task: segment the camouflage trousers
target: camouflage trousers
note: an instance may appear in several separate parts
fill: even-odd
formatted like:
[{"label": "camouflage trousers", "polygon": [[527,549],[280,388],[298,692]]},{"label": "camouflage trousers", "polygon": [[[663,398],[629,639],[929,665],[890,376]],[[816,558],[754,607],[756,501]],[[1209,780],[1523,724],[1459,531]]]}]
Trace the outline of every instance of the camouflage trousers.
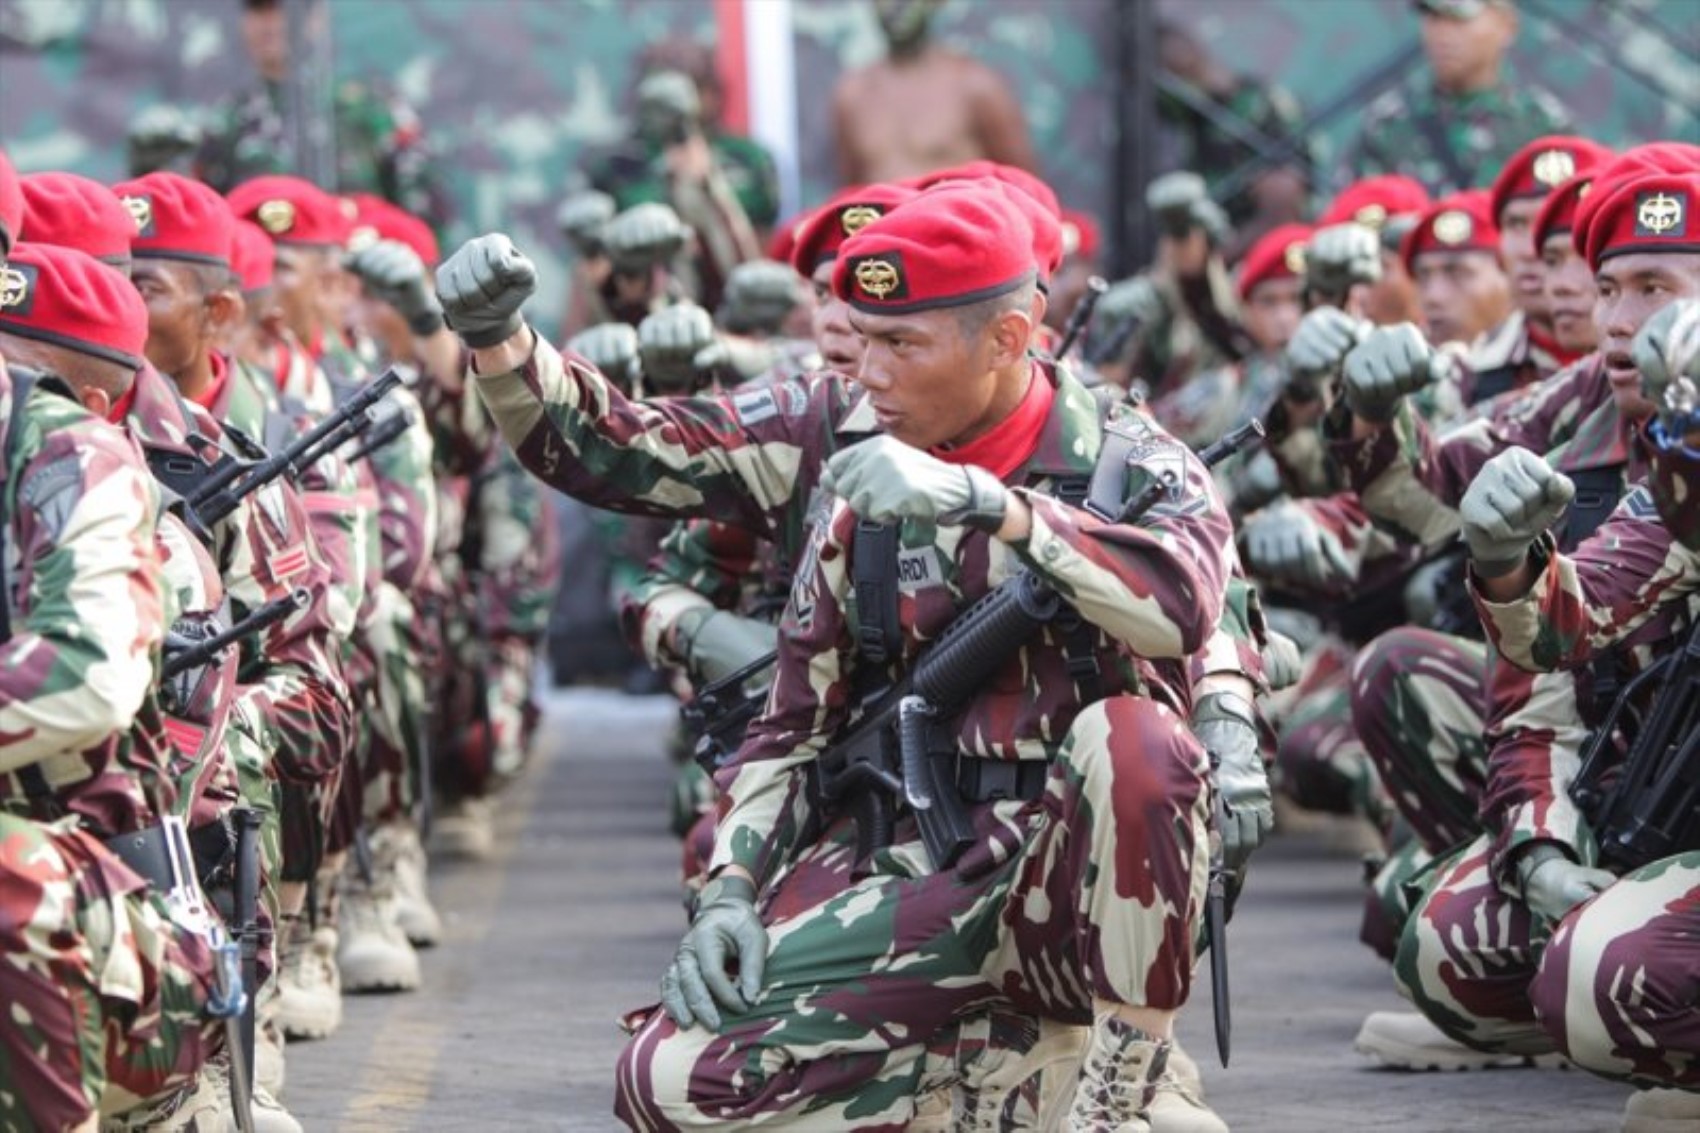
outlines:
[{"label": "camouflage trousers", "polygon": [[917,1095],[946,1083],[951,1070],[938,1049],[958,1042],[963,1023],[1010,1011],[1077,1024],[1090,1023],[1095,998],[1167,1010],[1180,1008],[1190,988],[1195,933],[1206,880],[1207,760],[1182,718],[1149,700],[1117,696],[1090,706],[1077,717],[1052,766],[1043,797],[1034,803],[1002,802],[972,808],[978,840],[952,871],[933,873],[909,819],[898,824],[899,843],[874,855],[867,873],[850,869],[854,839],[842,821],[770,883],[761,896],[769,947],[763,990],[748,1013],[730,1015],[718,1034],[699,1026],[681,1031],[659,1010],[644,1017],[616,1066],[616,1113],[635,1130],[701,1129],[899,1130],[911,1116]]},{"label": "camouflage trousers", "polygon": [[428,737],[431,700],[424,673],[435,652],[434,630],[418,614],[408,595],[387,581],[378,586],[376,608],[371,621],[370,640],[378,664],[369,740],[362,759],[363,818],[372,828],[399,819],[410,818],[419,793],[417,752]]},{"label": "camouflage trousers", "polygon": [[1337,640],[1324,640],[1308,656],[1299,682],[1270,698],[1269,714],[1278,734],[1275,772],[1276,786],[1303,809],[1341,815],[1362,815],[1385,831],[1393,813],[1384,789],[1353,726],[1349,676],[1352,660],[1351,649]]},{"label": "camouflage trousers", "polygon": [[146,884],[71,820],[47,824],[0,813],[0,999],[8,1017],[0,1032],[0,1128],[56,1130],[76,1125],[95,1112],[113,1116],[187,1084],[216,1049],[220,1032],[204,1013],[212,990],[213,960],[203,938],[174,924]]},{"label": "camouflage trousers", "polygon": [[1519,1054],[1561,1053],[1592,1072],[1642,1085],[1700,1089],[1700,881],[1700,851],[1679,855],[1637,869],[1551,927],[1498,887],[1488,872],[1489,839],[1484,835],[1441,864],[1433,885],[1405,928],[1395,969],[1403,989],[1431,1021],[1453,1038],[1478,1049]]}]

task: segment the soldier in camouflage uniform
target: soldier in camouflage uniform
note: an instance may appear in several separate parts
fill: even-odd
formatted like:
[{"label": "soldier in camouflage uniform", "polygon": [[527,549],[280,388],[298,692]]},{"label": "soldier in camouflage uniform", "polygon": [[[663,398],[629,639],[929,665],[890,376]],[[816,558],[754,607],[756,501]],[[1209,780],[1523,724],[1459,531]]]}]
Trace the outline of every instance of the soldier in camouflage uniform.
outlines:
[{"label": "soldier in camouflage uniform", "polygon": [[[903,417],[883,418],[871,401],[846,397],[849,391],[835,380],[776,387],[730,398],[686,402],[606,403],[606,387],[593,373],[576,365],[564,370],[551,350],[534,343],[514,311],[528,289],[529,265],[516,258],[504,239],[494,238],[471,245],[441,273],[439,281],[451,319],[474,347],[480,391],[527,465],[563,488],[595,500],[607,500],[628,507],[680,509],[707,505],[734,515],[764,531],[776,521],[795,522],[783,504],[796,493],[799,499],[819,474],[823,440],[842,428],[901,427]],[[1144,733],[1160,752],[1178,742],[1176,768],[1189,765],[1181,754],[1191,739],[1172,732],[1162,741],[1145,731],[1166,711],[1144,702],[1114,698],[1103,703],[1116,718],[1113,724],[1101,707],[1087,710],[1078,729],[1079,752],[1110,740],[1109,733],[1131,742]],[[1139,1066],[1126,1066],[1126,1086],[1136,1095],[1129,1104],[1143,1110],[1145,1074],[1154,1082],[1161,1069],[1146,1061],[1164,1044],[1136,1034],[1121,1021],[1107,1017],[1100,1029],[1103,1046],[1093,1064],[1099,1067],[1118,1050]],[[920,1050],[907,1048],[892,1061],[893,1082],[878,1094],[893,1114],[910,1112],[918,1083]],[[1059,390],[1047,381],[1058,407],[1051,419],[1061,428],[1098,431],[1096,406],[1066,378]],[[884,1055],[860,1067],[847,1066],[848,1076],[824,1092],[840,1096],[817,1099],[824,1112],[835,1107],[879,1071]],[[944,198],[968,198],[992,202],[981,206],[1006,213],[1000,220],[984,219],[995,229],[1020,231],[1021,218],[1007,211],[1006,199],[952,190]],[[1171,974],[1185,981],[1190,960],[1162,978],[1164,989],[1146,1024],[1161,1029],[1163,1008],[1177,1004],[1181,985],[1168,982]],[[637,1087],[624,1091],[623,1103],[634,1117],[657,1100],[630,1072],[621,1077]],[[646,441],[665,420],[667,431],[687,439],[687,448],[671,458],[671,446],[654,447]],[[983,893],[980,883],[1001,886],[1010,876],[995,867],[957,895],[970,902]],[[1184,909],[1191,898],[1179,893],[1165,900],[1180,918],[1172,926],[1181,939],[1187,935]],[[943,1011],[936,1025],[943,1026],[952,1014],[969,1006],[969,1001],[945,1004],[946,995],[929,1008]],[[1187,486],[1210,499],[1210,489],[1195,465],[1188,465]],[[587,394],[608,407],[606,414],[584,415],[575,409]],[[1091,1017],[1093,1006],[1085,995],[1070,1007],[1070,1017],[1079,1022]],[[644,1031],[669,1041],[670,1026],[657,1015]],[[1065,442],[1054,450],[1064,464],[1081,461],[1090,446],[1073,455]],[[686,467],[710,457],[709,474],[680,479]],[[1056,682],[1045,686],[1072,700],[1071,681],[1059,674]],[[634,498],[629,487],[617,487],[606,478],[613,475],[623,484],[652,483]],[[698,1112],[689,1102],[671,1111],[670,1120],[688,1120],[684,1111]],[[951,875],[934,875],[932,890],[942,896],[952,888],[941,883]],[[1213,570],[1220,569],[1225,542],[1212,545]],[[747,839],[723,831],[721,846],[744,845]],[[1063,517],[1044,502],[1047,531]],[[1024,317],[1032,307],[1018,291],[1012,301]],[[801,483],[779,482],[773,474],[786,467]],[[674,1035],[680,1044],[697,1043],[700,1031]],[[1031,259],[1013,258],[1016,272],[1031,271]],[[848,511],[842,511],[831,540],[840,538]],[[1082,1105],[1090,1106],[1103,1099],[1091,1089]],[[801,570],[800,577],[818,584],[813,568]],[[924,251],[912,245],[911,272]],[[822,553],[820,562],[839,562],[837,553]],[[892,452],[895,440],[867,451]],[[757,767],[752,773],[757,779],[777,767]],[[1182,807],[1201,805],[1201,796],[1193,795],[1191,804],[1171,800]],[[1184,827],[1203,815],[1199,811],[1190,818],[1175,818]],[[1208,618],[1199,635],[1199,644],[1210,627]],[[648,1049],[641,1038],[633,1053]],[[770,864],[781,867],[781,853]],[[1124,703],[1131,715],[1121,718]],[[498,296],[492,305],[483,296]],[[830,538],[824,528],[817,538]],[[1066,555],[1060,544],[1055,555]]]},{"label": "soldier in camouflage uniform", "polygon": [[[1595,208],[1578,218],[1575,238],[1597,270],[1603,296],[1598,310],[1601,350],[1495,414],[1470,423],[1435,445],[1422,430],[1402,442],[1420,459],[1389,458],[1388,432],[1357,421],[1336,448],[1373,510],[1432,545],[1461,528],[1457,505],[1490,458],[1520,451],[1542,453],[1580,492],[1556,538],[1558,547],[1570,551],[1594,531],[1627,487],[1646,473],[1646,449],[1632,438],[1635,427],[1653,408],[1639,396],[1629,339],[1659,306],[1700,290],[1699,260],[1674,240],[1635,234],[1640,206],[1664,194],[1678,200],[1696,175],[1634,174],[1613,183],[1609,166],[1592,196]],[[1572,676],[1519,677],[1481,644],[1408,628],[1377,644],[1354,673],[1354,713],[1403,813],[1416,831],[1421,849],[1377,883],[1395,928],[1405,915],[1397,884],[1426,858],[1479,835],[1485,820],[1497,859],[1524,840],[1507,825],[1516,809],[1493,784],[1502,765],[1530,768],[1549,759],[1568,727],[1580,734],[1593,721],[1589,681],[1573,687]],[[1470,1065],[1493,1061],[1459,1050],[1415,1017],[1378,1013],[1365,1022],[1358,1049],[1394,1064]],[[1393,331],[1377,332],[1347,359],[1347,402],[1375,407],[1415,381]],[[1558,740],[1540,740],[1538,720],[1568,697],[1565,720],[1551,722]],[[1401,410],[1393,410],[1391,431],[1401,431]]]},{"label": "soldier in camouflage uniform", "polygon": [[[262,175],[300,172],[302,160],[286,125],[285,105],[290,64],[286,7],[282,0],[243,0],[243,41],[260,76],[261,84],[231,96],[217,111],[205,130],[194,164],[194,174],[226,194],[243,181]],[[440,227],[448,221],[447,198],[439,184],[417,115],[398,98],[349,79],[335,84],[331,109],[336,159],[335,190],[377,193]],[[327,4],[314,3],[306,7],[309,36],[323,36]]]},{"label": "soldier in camouflage uniform", "polygon": [[[1442,864],[1401,945],[1398,972],[1420,1008],[1447,1034],[1484,1050],[1528,1055],[1556,1049],[1592,1071],[1651,1090],[1631,1098],[1625,1113],[1625,1130],[1675,1129],[1700,1119],[1700,1048],[1690,1004],[1700,963],[1693,930],[1700,911],[1700,846],[1684,840],[1656,860],[1618,850],[1608,858],[1596,831],[1568,795],[1588,733],[1569,676],[1599,669],[1600,658],[1613,653],[1633,670],[1680,649],[1700,608],[1700,536],[1691,507],[1700,419],[1694,414],[1700,304],[1672,305],[1647,325],[1634,344],[1649,408],[1666,406],[1645,434],[1655,462],[1649,482],[1633,489],[1607,523],[1570,555],[1560,554],[1544,530],[1575,492],[1567,478],[1519,449],[1492,460],[1463,501],[1464,531],[1474,563],[1472,589],[1495,649],[1508,663],[1495,686],[1520,695],[1516,712],[1504,714],[1484,803],[1489,831]],[[1686,208],[1700,201],[1700,180],[1691,179],[1686,194],[1665,193]],[[1700,244],[1689,239],[1685,256],[1700,262]],[[1692,747],[1692,733],[1671,740]]]},{"label": "soldier in camouflage uniform", "polygon": [[[8,771],[0,784],[0,874],[8,880],[0,944],[0,992],[10,1012],[0,1054],[0,1122],[9,1128],[86,1129],[164,1095],[171,1110],[220,1041],[206,1010],[215,990],[214,963],[203,929],[151,879],[137,874],[105,842],[151,830],[178,803],[165,734],[152,686],[166,621],[155,526],[160,498],[134,444],[46,376],[35,376],[27,394],[0,364],[0,451],[5,453],[7,563],[4,722]],[[75,373],[96,410],[139,364],[146,333],[146,310],[122,276],[77,252],[50,247],[10,249],[20,221],[8,164],[0,159],[0,352]]]},{"label": "soldier in camouflage uniform", "polygon": [[1566,132],[1568,113],[1550,92],[1527,82],[1509,82],[1502,73],[1502,60],[1517,36],[1518,21],[1512,0],[1412,0],[1419,14],[1427,68],[1372,101],[1365,111],[1359,136],[1347,153],[1346,168],[1353,177],[1395,172],[1413,176],[1438,196],[1485,185],[1521,145],[1538,137]]}]

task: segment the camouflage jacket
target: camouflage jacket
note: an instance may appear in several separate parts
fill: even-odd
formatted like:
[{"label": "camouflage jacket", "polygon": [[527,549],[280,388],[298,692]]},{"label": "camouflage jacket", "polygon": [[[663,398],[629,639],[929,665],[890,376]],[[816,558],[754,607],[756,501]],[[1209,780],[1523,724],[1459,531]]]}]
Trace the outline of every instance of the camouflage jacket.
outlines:
[{"label": "camouflage jacket", "polygon": [[[340,647],[329,611],[331,576],[313,541],[305,508],[293,487],[276,481],[242,500],[236,510],[212,526],[210,546],[224,581],[234,620],[299,587],[309,591],[309,606],[243,643],[239,673],[240,689],[233,708],[233,723],[271,755],[279,778],[288,781],[315,783],[340,767],[352,734],[352,711],[338,661]],[[139,371],[125,425],[144,448],[179,454],[207,455],[228,445],[222,429],[207,412],[184,400],[170,381],[148,365]]]},{"label": "camouflage jacket", "polygon": [[619,611],[626,638],[655,667],[683,666],[685,659],[671,651],[668,632],[689,609],[729,609],[754,617],[773,617],[786,597],[791,573],[773,544],[756,539],[747,529],[700,517],[677,524],[666,535],[641,576],[625,596]]},{"label": "camouflage jacket", "polygon": [[[1259,154],[1256,149],[1216,125],[1197,108],[1171,90],[1159,90],[1158,168],[1163,171],[1188,170],[1197,173],[1213,186]],[[1283,87],[1240,75],[1220,98],[1192,89],[1193,97],[1219,106],[1222,113],[1275,143],[1294,137],[1303,123],[1303,111],[1295,97]],[[1301,137],[1287,163],[1298,167],[1313,184],[1320,179],[1311,172],[1315,165],[1315,145]],[[1222,202],[1234,224],[1242,224],[1254,214],[1252,196],[1242,191]]]},{"label": "camouflage jacket", "polygon": [[1517,149],[1538,137],[1570,132],[1570,117],[1557,97],[1530,82],[1504,81],[1490,90],[1458,96],[1441,93],[1435,86],[1431,74],[1425,70],[1378,97],[1366,108],[1358,137],[1350,149],[1341,183],[1380,174],[1401,173],[1418,179],[1435,197],[1489,184]]},{"label": "camouflage jacket", "polygon": [[[761,228],[771,227],[778,218],[779,199],[777,173],[773,160],[764,147],[752,139],[714,132],[707,137],[719,172],[751,225]],[[661,147],[638,138],[590,158],[586,165],[591,186],[612,196],[619,211],[644,202],[672,203]]]},{"label": "camouflage jacket", "polygon": [[144,828],[173,806],[175,793],[152,686],[166,622],[156,529],[159,495],[141,457],[125,434],[88,414],[78,403],[37,383],[24,406],[14,412],[12,381],[0,365],[0,442],[9,636],[0,649],[0,808],[43,820],[71,814],[99,838]]},{"label": "camouflage jacket", "polygon": [[1455,378],[1463,404],[1476,405],[1529,388],[1548,378],[1563,367],[1555,346],[1534,332],[1522,310],[1517,310],[1498,326],[1484,333],[1457,361]]},{"label": "camouflage jacket", "polygon": [[1592,843],[1585,823],[1566,792],[1578,772],[1589,723],[1581,707],[1591,698],[1594,661],[1610,650],[1625,679],[1679,644],[1678,628],[1700,614],[1700,555],[1676,542],[1660,519],[1646,486],[1638,486],[1625,497],[1609,520],[1569,555],[1559,553],[1550,534],[1534,547],[1539,574],[1525,597],[1500,604],[1486,599],[1472,577],[1472,594],[1494,646],[1509,664],[1498,664],[1492,689],[1497,712],[1490,724],[1491,754],[1483,810],[1496,837],[1496,874],[1508,885],[1513,851],[1531,840],[1553,840],[1582,851]]},{"label": "camouflage jacket", "polygon": [[1619,467],[1624,470],[1620,486],[1645,474],[1645,460],[1614,404],[1601,357],[1593,353],[1517,397],[1498,401],[1485,416],[1470,420],[1436,438],[1425,423],[1403,404],[1387,428],[1359,441],[1349,438],[1349,417],[1341,405],[1331,413],[1326,429],[1337,466],[1377,523],[1403,539],[1433,548],[1453,538],[1460,528],[1457,506],[1471,480],[1490,458],[1514,446],[1548,456],[1555,467],[1567,472]]},{"label": "camouflage jacket", "polygon": [[[1092,628],[1092,650],[1106,695],[1147,691],[1140,659],[1182,662],[1202,649],[1217,627],[1234,558],[1231,526],[1203,463],[1153,423],[1133,413],[1117,416],[1144,437],[1134,449],[1132,476],[1160,464],[1180,474],[1181,492],[1146,513],[1138,525],[1111,524],[1053,497],[1056,480],[1090,475],[1104,437],[1096,406],[1087,391],[1065,378],[1034,456],[1008,480],[1033,511],[1031,536],[1015,545],[959,528],[905,522],[899,533],[899,561],[913,565],[899,583],[900,673],[970,604],[1025,567],[1059,589]],[[815,815],[806,770],[850,718],[868,663],[858,644],[859,621],[852,576],[857,518],[841,500],[824,501],[801,558],[780,628],[779,662],[765,714],[752,725],[737,760],[719,775],[723,795],[711,871],[736,863],[764,882],[789,858]],[[954,722],[959,752],[997,761],[1053,758],[1084,701],[1068,666],[1063,631],[1047,628],[1014,655]]]},{"label": "camouflage jacket", "polygon": [[[360,82],[344,81],[336,85],[333,97],[336,182],[325,187],[341,193],[368,192],[384,197],[441,230],[448,219],[448,202],[417,116],[407,105]],[[254,176],[300,172],[281,105],[286,93],[280,84],[263,83],[229,97],[215,112],[194,163],[197,177],[223,192]]]}]

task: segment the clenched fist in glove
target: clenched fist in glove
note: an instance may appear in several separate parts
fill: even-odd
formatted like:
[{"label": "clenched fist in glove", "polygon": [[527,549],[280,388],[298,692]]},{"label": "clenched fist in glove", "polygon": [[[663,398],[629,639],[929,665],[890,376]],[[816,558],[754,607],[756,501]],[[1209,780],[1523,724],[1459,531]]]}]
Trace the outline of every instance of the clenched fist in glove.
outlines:
[{"label": "clenched fist in glove", "polygon": [[1329,226],[1316,231],[1309,240],[1304,263],[1304,283],[1309,292],[1337,301],[1343,300],[1353,285],[1377,282],[1381,276],[1381,250],[1377,232],[1363,225],[1351,222]]},{"label": "clenched fist in glove", "polygon": [[1530,545],[1560,517],[1574,495],[1574,485],[1568,477],[1550,467],[1543,458],[1524,448],[1511,448],[1488,461],[1468,487],[1459,506],[1462,531],[1475,571],[1484,578],[1497,578],[1511,573],[1524,563]]},{"label": "clenched fist in glove", "polygon": [[1686,433],[1700,429],[1700,300],[1678,300],[1663,308],[1647,320],[1632,342],[1631,353],[1642,378],[1642,394],[1653,404],[1668,434],[1679,441]]},{"label": "clenched fist in glove", "polygon": [[502,233],[492,233],[469,240],[437,270],[437,295],[448,325],[470,349],[494,347],[515,336],[525,325],[520,310],[537,286],[536,266]]},{"label": "clenched fist in glove", "polygon": [[995,534],[1004,522],[1009,490],[990,472],[977,466],[948,463],[888,436],[876,436],[841,451],[828,460],[820,482],[823,490],[841,496],[858,516],[877,523],[892,523],[910,519],[945,525],[968,526]]},{"label": "clenched fist in glove", "polygon": [[1348,406],[1357,417],[1379,425],[1391,420],[1402,398],[1437,381],[1448,370],[1445,363],[1414,324],[1406,323],[1374,329],[1347,356],[1343,370],[1343,393]]},{"label": "clenched fist in glove", "polygon": [[1354,577],[1354,570],[1339,539],[1306,510],[1289,500],[1283,500],[1250,516],[1243,525],[1242,537],[1249,566],[1255,572],[1276,581],[1326,587],[1349,581]]},{"label": "clenched fist in glove", "polygon": [[568,350],[585,358],[624,392],[631,393],[635,388],[640,374],[638,333],[628,324],[619,322],[607,322],[586,329],[571,338],[566,345]]},{"label": "clenched fist in glove", "polygon": [[653,201],[635,205],[618,214],[603,227],[602,239],[604,248],[617,271],[642,274],[672,261],[690,240],[691,230],[670,206]]},{"label": "clenched fist in glove", "polygon": [[1301,320],[1285,349],[1285,359],[1294,386],[1299,390],[1314,392],[1333,380],[1351,351],[1371,330],[1370,325],[1349,315],[1338,307],[1319,307],[1307,313]]},{"label": "clenched fist in glove", "polygon": [[1577,864],[1553,845],[1538,845],[1525,853],[1518,866],[1525,902],[1534,913],[1555,924],[1562,920],[1573,908],[1609,887],[1618,879],[1610,872]]},{"label": "clenched fist in glove", "polygon": [[[767,934],[755,907],[755,885],[741,877],[724,875],[711,880],[702,891],[693,920],[661,982],[662,1004],[671,1019],[682,1028],[699,1023],[718,1031],[722,1020],[717,1005],[738,1014],[747,1010],[759,997],[766,958]],[[738,983],[734,985],[727,969],[734,963],[738,966]]]},{"label": "clenched fist in glove", "polygon": [[690,303],[681,303],[652,313],[639,324],[637,333],[644,374],[655,392],[672,393],[687,391],[694,387],[698,372],[697,357],[715,343],[715,330],[712,318],[705,309]]},{"label": "clenched fist in glove", "polygon": [[596,190],[587,190],[570,195],[563,200],[556,213],[556,223],[559,230],[567,239],[579,257],[587,259],[603,254],[603,235],[605,227],[613,218],[616,210],[613,198],[607,194]]},{"label": "clenched fist in glove", "polygon": [[1225,868],[1237,872],[1274,828],[1272,794],[1260,749],[1258,733],[1251,706],[1243,697],[1229,692],[1216,692],[1203,695],[1194,707],[1191,728],[1214,762],[1217,788],[1224,807],[1218,819]]},{"label": "clenched fist in glove", "polygon": [[443,308],[432,288],[427,269],[417,253],[405,244],[391,240],[380,240],[349,256],[347,268],[360,279],[367,292],[374,298],[394,308],[406,322],[414,336],[425,337],[432,335],[444,325]]}]

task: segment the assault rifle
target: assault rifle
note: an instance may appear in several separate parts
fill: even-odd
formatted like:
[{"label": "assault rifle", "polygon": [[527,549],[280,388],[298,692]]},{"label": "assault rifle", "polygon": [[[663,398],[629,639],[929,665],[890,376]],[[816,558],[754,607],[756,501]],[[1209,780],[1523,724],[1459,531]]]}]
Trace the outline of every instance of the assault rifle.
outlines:
[{"label": "assault rifle", "polygon": [[[1625,685],[1588,744],[1570,794],[1594,830],[1602,863],[1619,870],[1633,869],[1674,854],[1700,848],[1700,623],[1698,619],[1682,646],[1653,663]],[[1630,737],[1627,753],[1613,778],[1607,774],[1607,763],[1617,763],[1615,737],[1621,727]],[[1658,686],[1645,716],[1639,716],[1633,704],[1647,687]]]},{"label": "assault rifle", "polygon": [[1089,325],[1098,302],[1108,289],[1108,283],[1100,276],[1094,275],[1087,280],[1086,290],[1070,313],[1061,338],[1054,352],[1054,357],[1060,360],[1065,357],[1076,341]]},{"label": "assault rifle", "polygon": [[767,698],[766,689],[753,693],[747,686],[748,682],[763,670],[772,666],[777,660],[777,652],[764,654],[732,673],[705,685],[681,709],[681,720],[696,737],[693,757],[702,769],[711,775],[731,759],[741,745],[747,729],[759,714]]},{"label": "assault rifle", "polygon": [[370,428],[361,445],[349,455],[348,462],[352,464],[371,456],[403,436],[413,424],[413,417],[405,409],[381,416],[378,424]]},{"label": "assault rifle", "polygon": [[168,680],[209,662],[221,652],[247,637],[260,632],[308,605],[311,596],[305,588],[296,588],[288,594],[267,602],[228,628],[205,638],[193,640],[173,632],[167,634],[165,645],[167,655],[162,666],[162,679]]},{"label": "assault rifle", "polygon": [[154,477],[183,498],[188,510],[187,519],[197,535],[205,539],[211,526],[237,509],[242,499],[283,476],[297,477],[301,470],[378,423],[377,404],[403,382],[400,374],[392,368],[338,405],[335,410],[284,449],[261,459],[246,461],[227,454],[210,465],[195,455],[149,447],[146,456]]}]

